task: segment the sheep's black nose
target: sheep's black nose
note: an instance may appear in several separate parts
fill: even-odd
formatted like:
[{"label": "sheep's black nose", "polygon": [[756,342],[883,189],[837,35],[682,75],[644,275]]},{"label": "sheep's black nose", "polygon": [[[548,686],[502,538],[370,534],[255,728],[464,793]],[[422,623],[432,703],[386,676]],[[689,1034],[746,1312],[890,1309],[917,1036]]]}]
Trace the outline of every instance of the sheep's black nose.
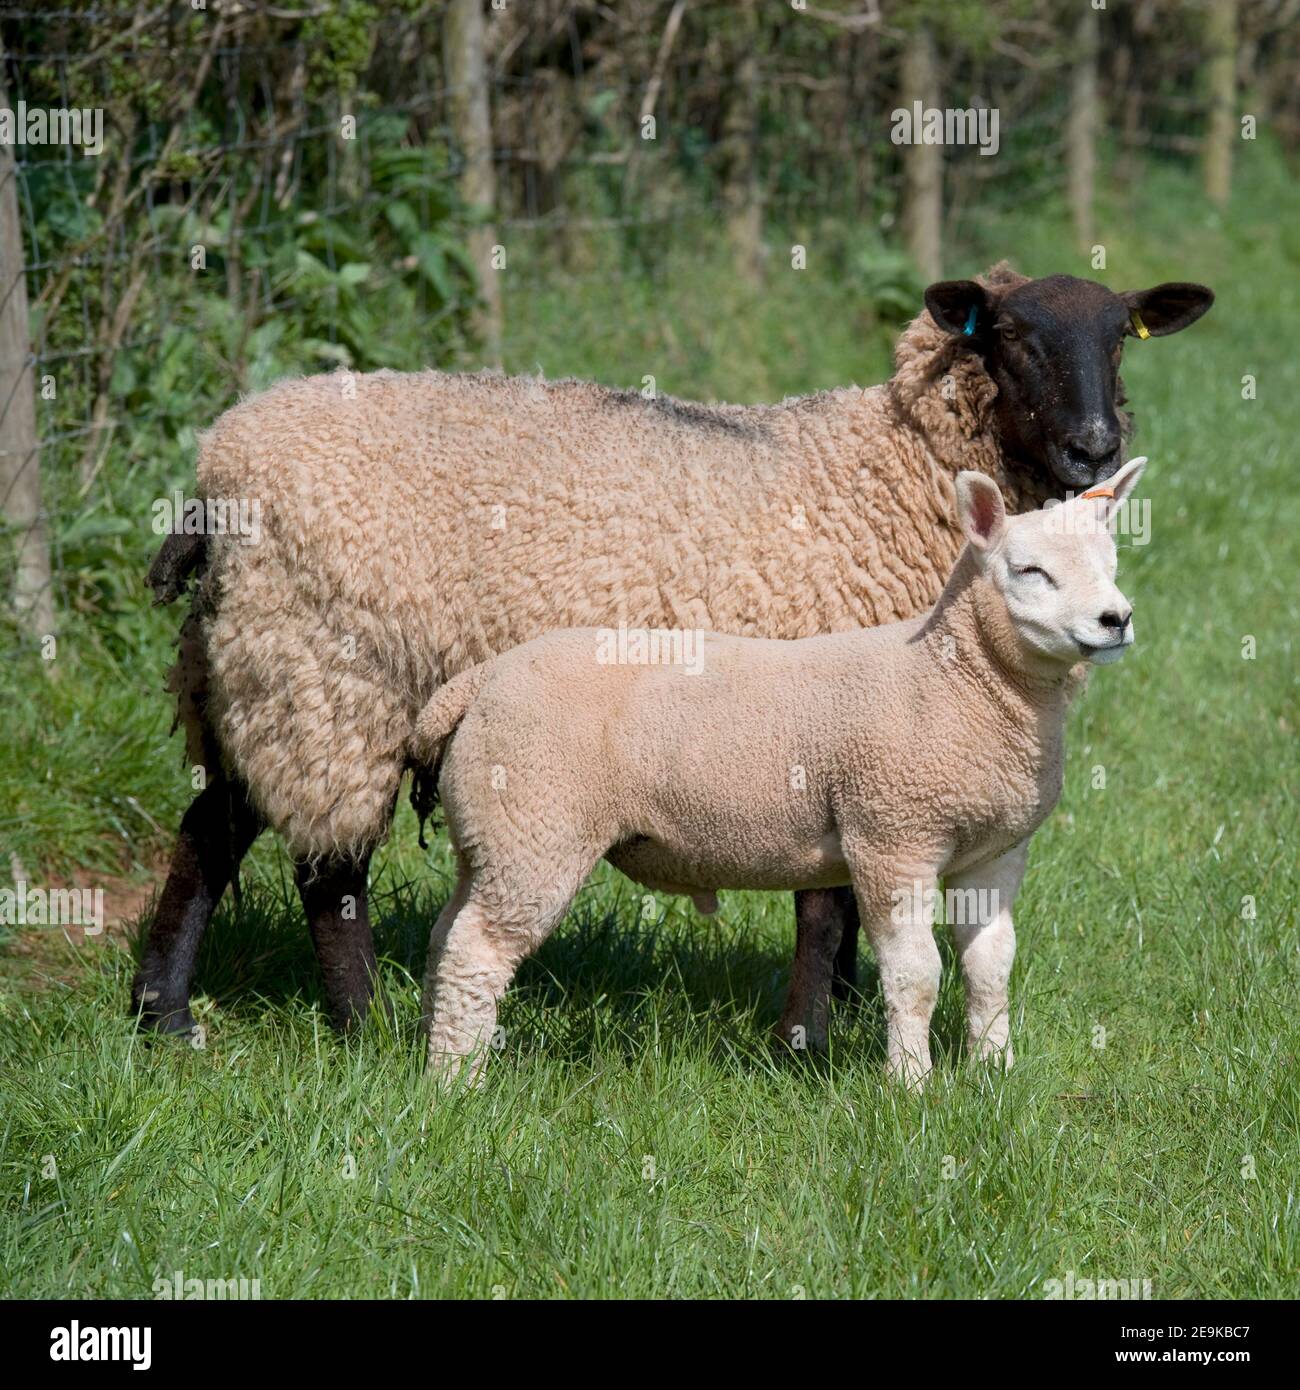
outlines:
[{"label": "sheep's black nose", "polygon": [[1102,627],[1122,634],[1127,627],[1131,618],[1131,608],[1122,613],[1115,610],[1109,610],[1101,614],[1098,620]]},{"label": "sheep's black nose", "polygon": [[1100,422],[1094,422],[1067,437],[1065,441],[1066,448],[1073,461],[1094,471],[1094,480],[1103,478],[1115,471],[1122,439],[1119,429]]}]

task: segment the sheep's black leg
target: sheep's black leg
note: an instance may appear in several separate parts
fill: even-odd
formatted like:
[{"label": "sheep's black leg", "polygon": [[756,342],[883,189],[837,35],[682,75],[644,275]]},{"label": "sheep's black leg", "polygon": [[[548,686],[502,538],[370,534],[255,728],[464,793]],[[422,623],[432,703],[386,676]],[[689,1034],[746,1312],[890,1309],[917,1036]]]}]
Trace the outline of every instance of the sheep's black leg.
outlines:
[{"label": "sheep's black leg", "polygon": [[787,1002],[777,1029],[778,1037],[797,1050],[822,1051],[827,1045],[829,1005],[832,994],[834,968],[845,927],[839,890],[812,890],[796,893],[796,947]]},{"label": "sheep's black leg", "polygon": [[358,1026],[367,1015],[374,988],[377,965],[367,899],[367,873],[370,856],[368,852],[359,859],[332,856],[314,865],[300,860],[295,867],[297,882],[323,976],[332,1026],[343,1032]]},{"label": "sheep's black leg", "polygon": [[141,962],[133,982],[132,1005],[143,1026],[167,1033],[189,1031],[195,1023],[189,1007],[190,982],[199,945],[220,897],[262,827],[257,814],[249,804],[243,785],[218,776],[196,797],[183,817],[168,876],[147,936]]},{"label": "sheep's black leg", "polygon": [[857,986],[857,962],[859,931],[859,917],[856,896],[851,886],[830,890],[834,903],[834,908],[841,921],[841,935],[835,957],[832,979],[832,994],[835,999],[841,1000],[848,999]]}]

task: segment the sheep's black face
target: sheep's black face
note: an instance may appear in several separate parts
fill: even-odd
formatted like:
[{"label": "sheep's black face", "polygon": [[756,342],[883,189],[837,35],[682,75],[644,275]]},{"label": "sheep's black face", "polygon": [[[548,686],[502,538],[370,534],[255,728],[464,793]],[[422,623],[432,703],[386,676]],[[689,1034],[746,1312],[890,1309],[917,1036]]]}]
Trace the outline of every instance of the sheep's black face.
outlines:
[{"label": "sheep's black face", "polygon": [[1118,294],[1097,283],[1065,275],[1056,275],[1004,288],[984,286],[975,281],[940,282],[926,290],[925,305],[940,327],[954,334],[979,355],[998,389],[994,410],[1000,442],[1010,462],[1040,477],[1049,476],[1063,489],[1080,490],[1110,477],[1123,463],[1123,386],[1118,373],[1125,337],[1169,335],[1193,323],[1213,304],[1213,292],[1201,285],[1170,282],[1151,289]]}]

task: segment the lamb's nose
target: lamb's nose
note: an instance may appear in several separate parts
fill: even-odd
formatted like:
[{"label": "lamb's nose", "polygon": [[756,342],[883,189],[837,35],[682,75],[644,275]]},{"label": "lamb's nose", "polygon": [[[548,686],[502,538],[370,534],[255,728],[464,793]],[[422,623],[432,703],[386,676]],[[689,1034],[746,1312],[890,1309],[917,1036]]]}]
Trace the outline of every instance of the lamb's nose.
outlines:
[{"label": "lamb's nose", "polygon": [[1129,608],[1122,613],[1116,610],[1107,610],[1101,614],[1098,621],[1103,628],[1122,634],[1127,628],[1133,611]]}]

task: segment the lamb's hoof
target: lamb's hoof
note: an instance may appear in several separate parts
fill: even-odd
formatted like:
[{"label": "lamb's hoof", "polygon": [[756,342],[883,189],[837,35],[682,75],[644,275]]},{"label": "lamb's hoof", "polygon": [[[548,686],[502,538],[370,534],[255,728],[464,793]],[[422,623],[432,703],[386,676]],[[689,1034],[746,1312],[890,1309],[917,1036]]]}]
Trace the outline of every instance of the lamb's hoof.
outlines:
[{"label": "lamb's hoof", "polygon": [[426,1074],[435,1097],[445,1097],[459,1091],[480,1089],[485,1082],[486,1060],[482,1048],[468,1054],[439,1050],[435,1043],[426,1050]]},{"label": "lamb's hoof", "polygon": [[925,1090],[929,1084],[932,1073],[932,1067],[928,1060],[923,1062],[909,1056],[904,1059],[891,1059],[886,1068],[887,1079],[893,1084],[898,1085],[910,1093],[919,1094]]},{"label": "lamb's hoof", "polygon": [[983,1038],[968,1043],[968,1054],[972,1061],[987,1068],[1000,1069],[1008,1072],[1014,1065],[1014,1052],[1010,1041],[1001,1047]]}]

